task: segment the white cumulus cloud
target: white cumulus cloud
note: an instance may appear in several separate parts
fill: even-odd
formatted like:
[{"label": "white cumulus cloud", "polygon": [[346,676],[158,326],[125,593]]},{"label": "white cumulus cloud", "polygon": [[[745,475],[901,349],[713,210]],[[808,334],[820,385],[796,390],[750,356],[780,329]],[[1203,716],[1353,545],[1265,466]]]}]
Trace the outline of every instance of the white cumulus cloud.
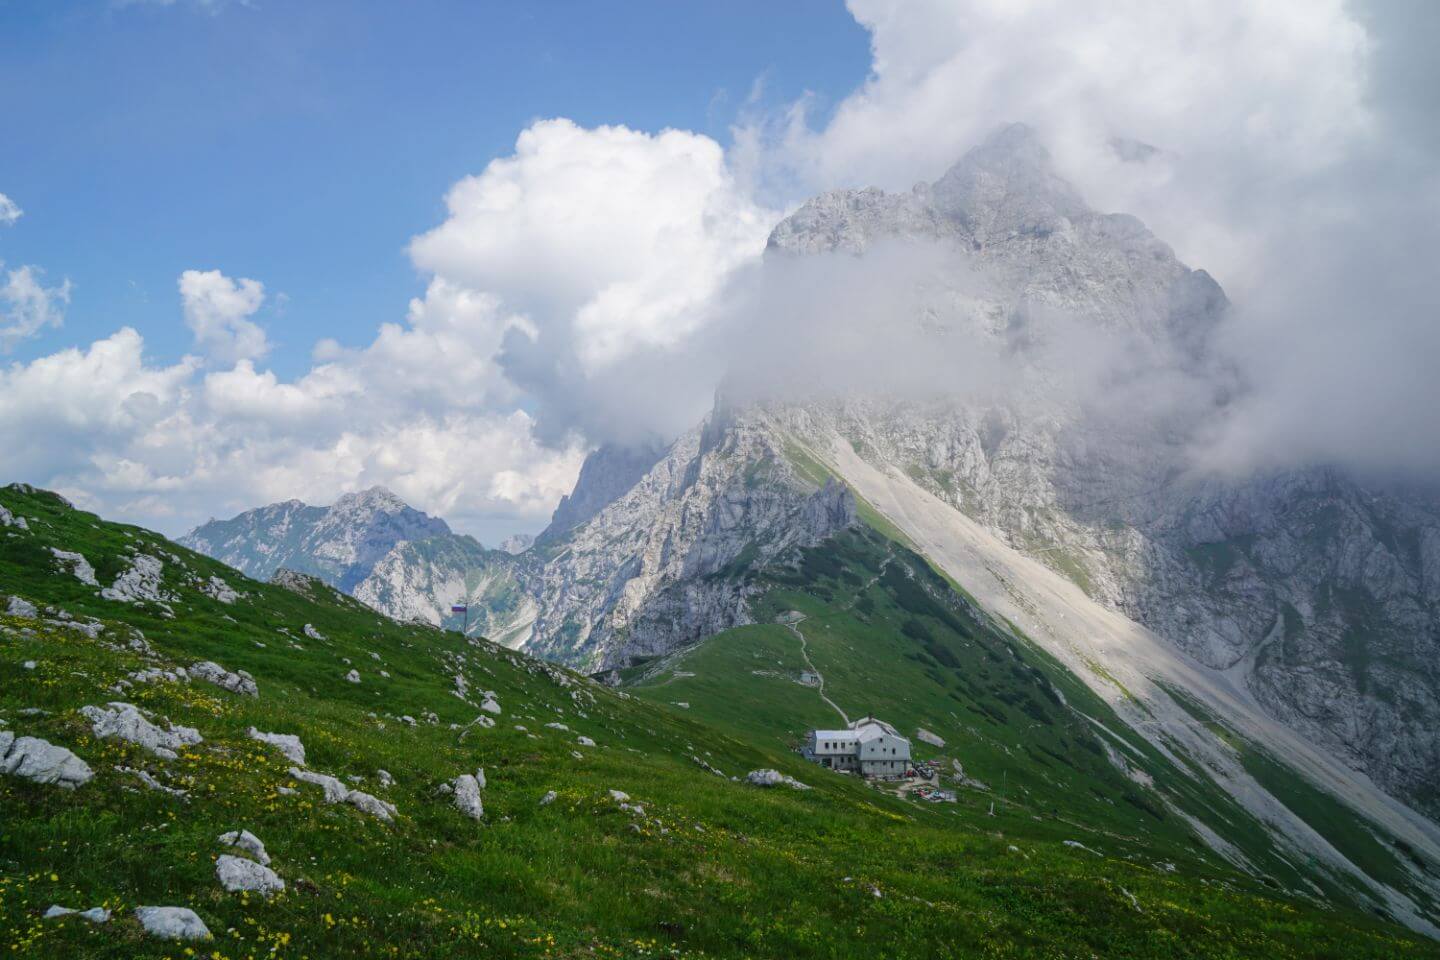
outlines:
[{"label": "white cumulus cloud", "polygon": [[249,318],[259,310],[265,298],[263,283],[252,279],[232,280],[217,270],[186,270],[180,276],[178,284],[185,320],[193,333],[196,347],[213,360],[223,363],[262,357],[270,348],[264,329]]},{"label": "white cumulus cloud", "polygon": [[0,193],[0,225],[13,225],[23,214],[23,210],[9,197],[3,193]]},{"label": "white cumulus cloud", "polygon": [[588,414],[601,406],[628,357],[682,345],[705,322],[707,304],[734,270],[759,257],[777,213],[753,202],[731,172],[722,146],[706,136],[676,129],[651,134],[616,125],[587,129],[563,119],[539,121],[520,134],[514,154],[491,162],[482,173],[457,182],[447,197],[448,219],[410,244],[413,261],[446,288],[489,297],[524,319],[511,328],[497,360],[509,378],[536,398],[552,438],[574,427],[596,433],[605,427]]},{"label": "white cumulus cloud", "polygon": [[0,286],[0,353],[9,353],[19,342],[34,337],[48,327],[60,327],[63,322],[65,306],[70,302],[71,284],[68,279],[55,288],[42,286],[39,268],[27,265],[7,272],[5,285]]}]

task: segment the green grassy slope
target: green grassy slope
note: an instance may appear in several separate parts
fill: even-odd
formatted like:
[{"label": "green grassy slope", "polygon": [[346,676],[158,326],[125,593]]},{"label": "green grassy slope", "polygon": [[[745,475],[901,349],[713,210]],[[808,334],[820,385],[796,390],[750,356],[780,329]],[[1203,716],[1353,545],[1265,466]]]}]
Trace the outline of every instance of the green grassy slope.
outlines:
[{"label": "green grassy slope", "polygon": [[[812,665],[825,677],[824,693],[852,718],[872,712],[912,735],[921,727],[945,739],[944,749],[913,740],[916,756],[937,761],[950,787],[960,783],[953,761],[964,766],[958,804],[924,808],[967,827],[1080,841],[1112,858],[1176,865],[1177,872],[1203,883],[1223,883],[1258,892],[1284,891],[1307,900],[1318,890],[1326,900],[1361,908],[1370,902],[1351,881],[1316,864],[1296,864],[1266,827],[1233,802],[1200,769],[1178,765],[1131,731],[1102,700],[1008,626],[993,624],[910,550],[864,528],[802,553],[792,569],[763,572],[756,580],[758,620],[782,621],[805,615],[795,628],[773,621],[726,631],[689,650],[627,671],[633,692],[654,701],[686,704],[689,713],[770,749],[793,747],[807,728],[840,724],[841,718],[816,690],[797,681]],[[1371,835],[1371,827],[1335,801],[1328,801],[1329,827],[1346,823],[1348,834],[1372,839],[1357,863],[1389,867],[1395,856]],[[1325,797],[1273,760],[1261,780],[1280,797],[1304,796],[1315,810]],[[1192,829],[1191,817],[1210,826],[1252,869],[1243,872]],[[1401,869],[1379,869],[1371,874],[1429,903]],[[817,770],[812,776],[823,781],[850,778]],[[797,628],[805,637],[809,663],[803,660]]]},{"label": "green grassy slope", "polygon": [[[0,775],[0,949],[15,957],[182,957],[186,947],[145,938],[130,912],[139,904],[191,906],[216,936],[194,951],[213,957],[504,957],[1437,956],[1435,945],[1356,912],[1326,911],[1254,890],[1167,825],[1138,831],[1123,800],[1104,830],[1087,832],[1043,810],[1047,790],[1059,809],[1064,762],[1013,779],[994,819],[973,803],[924,807],[814,769],[786,751],[771,724],[811,722],[813,692],[791,684],[775,688],[774,717],[737,717],[679,682],[645,689],[646,698],[693,701],[690,711],[621,694],[487,643],[389,621],[323,586],[309,597],[257,582],[141,529],[102,522],[42,492],[0,489],[0,504],[29,521],[30,530],[0,529],[0,611],[13,595],[52,609],[39,620],[0,615],[0,728],[73,749],[96,773],[74,792]],[[205,740],[167,761],[117,740],[96,740],[78,709],[120,698],[201,732]],[[272,900],[224,892],[215,879],[216,836],[243,827],[263,839],[288,889]],[[399,808],[393,824],[321,799],[320,789],[291,779],[280,753],[245,736],[249,727],[301,736],[310,769],[348,779]],[[107,586],[128,566],[130,548],[161,559],[168,607],[104,600],[56,560],[50,548],[81,552]],[[110,687],[141,667],[187,665],[203,658],[254,674],[261,695],[250,699],[202,682],[138,684],[118,695]],[[1124,791],[1032,680],[1016,680],[1074,743],[1074,758],[1102,790]],[[488,773],[483,823],[463,817],[436,787],[479,766]],[[706,771],[695,757],[731,776],[772,766],[814,785],[810,791],[765,790]],[[50,904],[115,909],[110,924],[40,917]],[[492,690],[504,711],[493,728],[474,727],[480,690]],[[951,735],[935,704],[917,702],[902,719]],[[209,576],[221,577],[245,596],[226,605],[196,589]],[[845,703],[865,680],[824,663]],[[187,798],[146,790],[122,767],[145,770]],[[104,624],[96,639],[60,621],[59,611]],[[784,658],[785,627],[750,628]],[[1084,799],[1086,816],[1097,821],[1115,797]],[[797,582],[778,606],[816,602]],[[645,812],[623,811],[607,792],[623,789]],[[988,682],[1013,675],[1000,653]],[[455,696],[455,673],[465,676],[472,703]],[[153,656],[127,645],[142,630]],[[1183,865],[1174,872],[1154,868],[1160,858]],[[955,715],[982,727],[957,701]],[[1076,838],[1101,854],[1063,845]],[[807,703],[791,717],[781,705]]]}]

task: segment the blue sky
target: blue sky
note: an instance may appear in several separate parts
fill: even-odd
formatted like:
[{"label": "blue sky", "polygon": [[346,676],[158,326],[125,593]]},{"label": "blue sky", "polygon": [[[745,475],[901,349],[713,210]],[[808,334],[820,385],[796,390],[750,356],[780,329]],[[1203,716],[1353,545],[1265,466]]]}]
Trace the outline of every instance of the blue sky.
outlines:
[{"label": "blue sky", "polygon": [[251,4],[67,2],[0,0],[0,187],[26,214],[0,236],[0,260],[43,266],[47,283],[69,278],[74,285],[64,324],[18,346],[11,358],[22,360],[108,335],[121,324],[136,326],[156,360],[174,359],[191,347],[176,294],[176,277],[188,268],[262,279],[270,295],[255,320],[268,328],[274,347],[266,363],[284,378],[304,372],[313,342],[327,336],[353,346],[368,342],[380,322],[397,320],[424,284],[404,251],[407,241],[442,220],[445,189],[513,148],[517,134],[535,119],[563,115],[584,126],[623,124],[649,132],[678,126],[722,141],[757,81],[771,104],[814,92],[821,111],[862,81],[869,67],[868,35],[838,3],[505,2],[258,0]]}]

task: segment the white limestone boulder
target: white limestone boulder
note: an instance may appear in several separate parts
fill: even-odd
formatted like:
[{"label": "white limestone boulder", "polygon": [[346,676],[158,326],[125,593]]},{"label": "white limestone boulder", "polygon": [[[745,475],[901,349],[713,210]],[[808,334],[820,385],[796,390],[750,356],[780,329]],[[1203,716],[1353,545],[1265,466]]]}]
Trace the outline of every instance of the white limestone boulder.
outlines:
[{"label": "white limestone boulder", "polygon": [[472,774],[463,774],[448,783],[452,793],[452,800],[456,808],[473,819],[480,820],[485,816],[481,795],[482,783]]},{"label": "white limestone boulder", "polygon": [[776,770],[767,768],[749,772],[746,776],[746,783],[767,788],[784,785],[797,790],[809,790],[808,786],[797,780]]},{"label": "white limestone boulder", "polygon": [[64,551],[51,547],[50,552],[61,565],[66,567],[81,583],[92,586],[98,586],[93,566],[86,559],[83,555],[77,552]]},{"label": "white limestone boulder", "polygon": [[66,789],[73,789],[93,779],[93,772],[86,763],[69,750],[35,737],[17,737],[9,731],[0,731],[0,772],[24,778],[38,783],[55,784]]},{"label": "white limestone boulder", "polygon": [[248,830],[242,829],[237,831],[231,831],[221,835],[217,838],[217,842],[223,846],[233,847],[244,851],[260,864],[268,866],[271,861],[262,841]]},{"label": "white limestone boulder", "polygon": [[252,726],[248,730],[248,736],[255,740],[263,742],[275,747],[288,759],[293,763],[302,766],[306,764],[306,754],[304,746],[298,735],[263,732]]},{"label": "white limestone boulder", "polygon": [[19,597],[11,595],[9,599],[6,611],[7,615],[21,618],[34,619],[38,617],[38,611],[35,605]]},{"label": "white limestone boulder", "polygon": [[216,859],[216,875],[223,888],[231,892],[253,892],[268,897],[284,889],[285,883],[274,871],[258,862],[241,857],[229,855],[222,855]]},{"label": "white limestone boulder", "polygon": [[197,729],[167,723],[168,729],[163,729],[152,723],[132,704],[121,702],[111,702],[104,708],[88,705],[81,708],[80,713],[91,721],[93,734],[102,739],[120,739],[137,745],[156,755],[166,759],[176,759],[178,748],[200,743],[203,739]]},{"label": "white limestone boulder", "polygon": [[169,906],[141,906],[136,908],[135,915],[148,935],[162,939],[181,940],[211,940],[211,934],[202,919],[189,908]]},{"label": "white limestone boulder", "polygon": [[258,697],[258,687],[253,677],[246,671],[230,671],[212,661],[200,661],[191,666],[188,671],[191,676],[204,680],[231,692],[252,697]]}]

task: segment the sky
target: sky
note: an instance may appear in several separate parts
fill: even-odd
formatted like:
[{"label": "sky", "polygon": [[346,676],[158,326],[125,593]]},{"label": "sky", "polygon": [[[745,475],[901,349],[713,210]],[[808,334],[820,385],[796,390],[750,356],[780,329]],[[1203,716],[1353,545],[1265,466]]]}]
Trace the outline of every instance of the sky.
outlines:
[{"label": "sky", "polygon": [[[683,360],[755,324],[727,319],[723,307],[756,272],[771,227],[820,190],[873,185],[897,191],[934,178],[1000,123],[1030,123],[1092,207],[1136,213],[1189,264],[1214,273],[1236,306],[1223,335],[1254,388],[1207,437],[1202,459],[1235,472],[1326,461],[1427,477],[1440,475],[1440,446],[1429,439],[1440,394],[1431,370],[1440,353],[1432,259],[1440,233],[1440,124],[1429,92],[1440,88],[1440,6],[1414,0],[1370,4],[1328,0],[1127,0],[1091,5],[1051,0],[855,0],[831,3],[403,3],[272,0],[0,0],[0,451],[2,477],[45,485],[100,513],[177,534],[206,519],[291,496],[317,503],[378,483],[486,541],[542,527],[594,444],[663,438],[703,414],[719,372]],[[888,336],[883,296],[871,296],[861,331]],[[1144,164],[1116,162],[1117,138],[1155,148]]]}]

